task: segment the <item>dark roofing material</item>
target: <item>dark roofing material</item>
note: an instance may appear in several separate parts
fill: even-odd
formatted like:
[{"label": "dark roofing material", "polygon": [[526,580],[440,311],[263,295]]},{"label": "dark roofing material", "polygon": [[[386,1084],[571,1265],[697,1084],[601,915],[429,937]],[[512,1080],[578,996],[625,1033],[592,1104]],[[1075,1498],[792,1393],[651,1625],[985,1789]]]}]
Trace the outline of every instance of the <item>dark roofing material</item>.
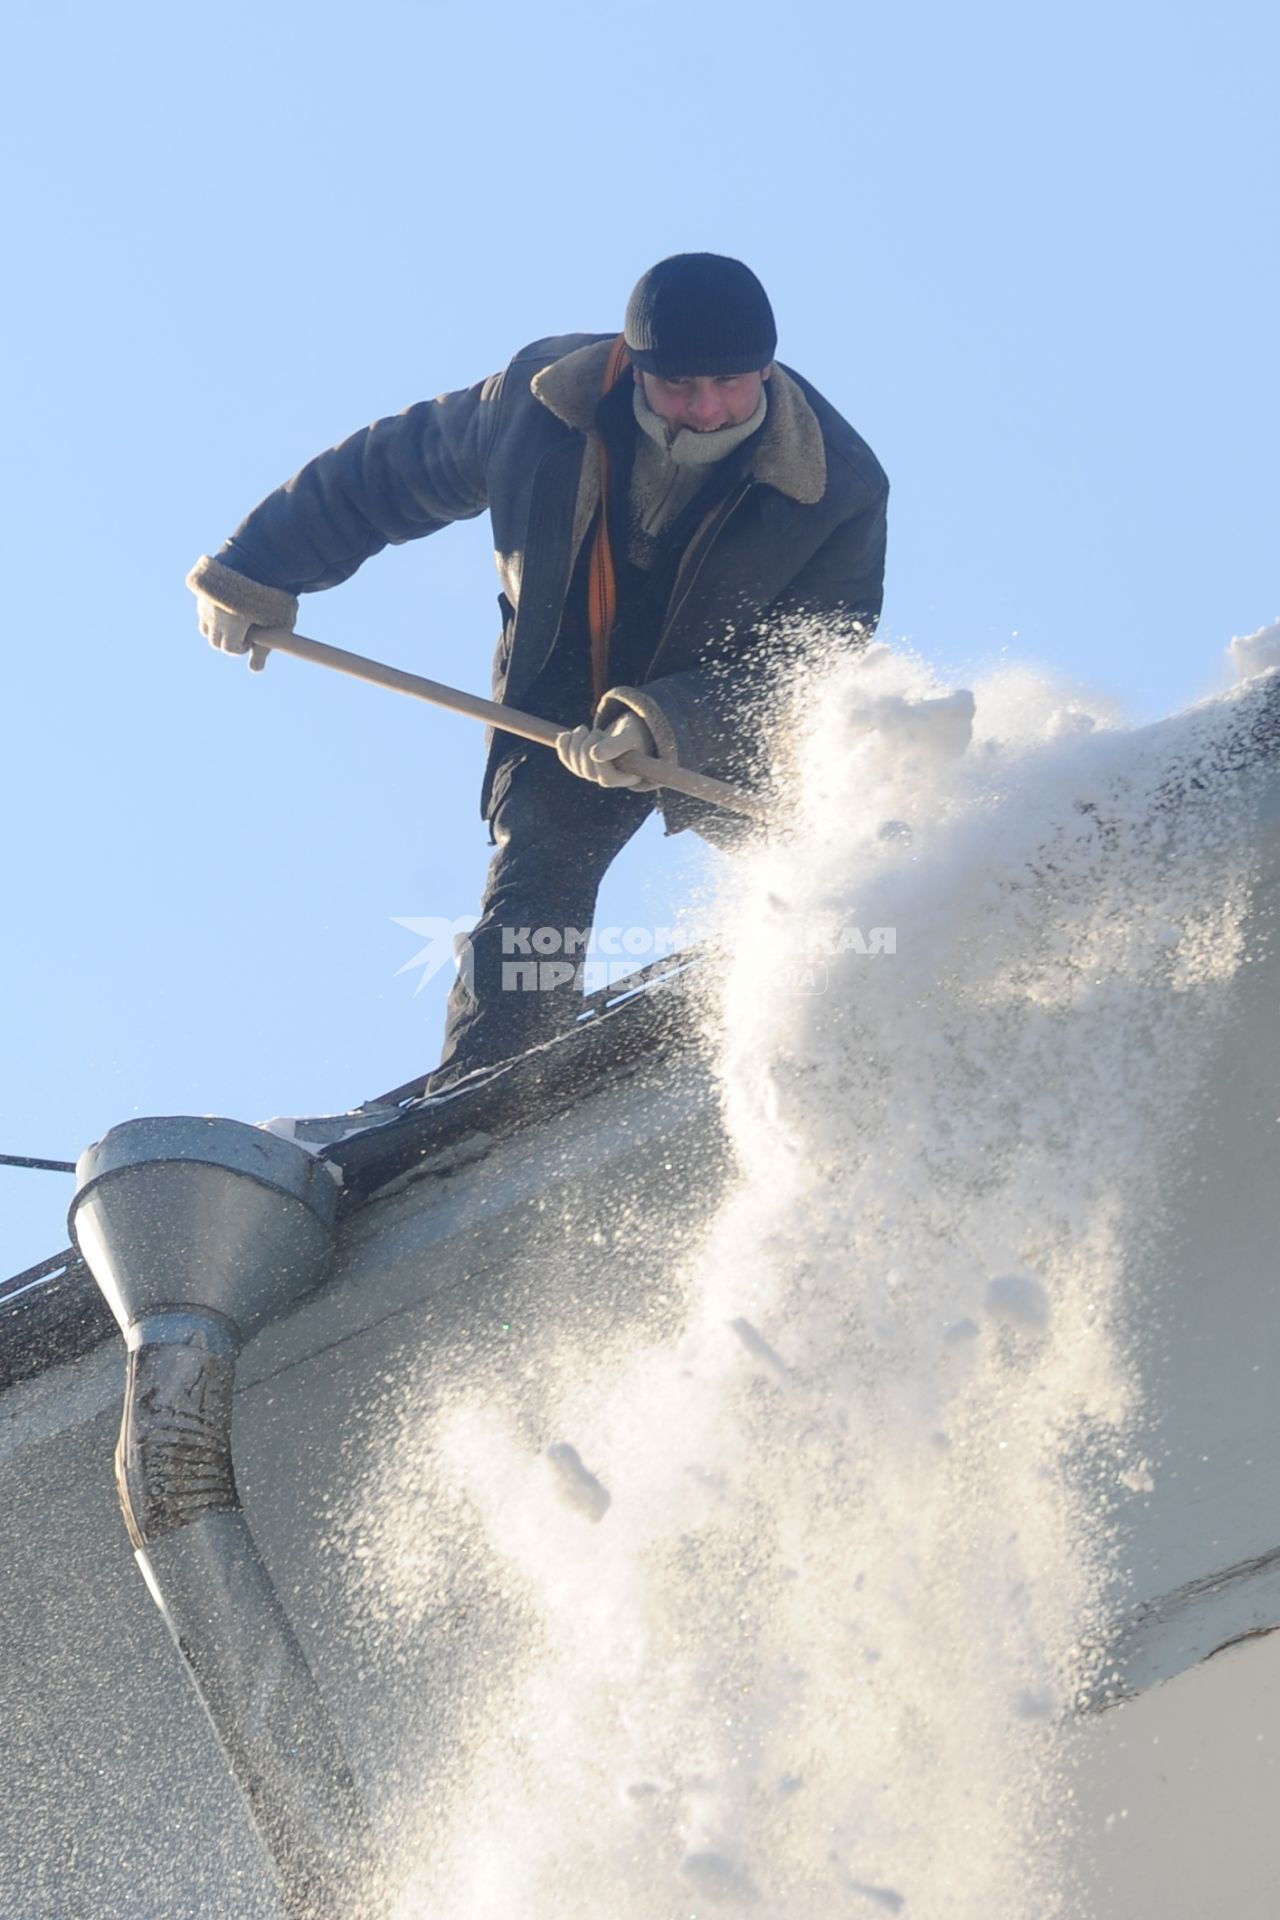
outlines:
[{"label": "dark roofing material", "polygon": [[7,1280],[0,1289],[0,1390],[54,1365],[86,1353],[117,1333],[116,1323],[88,1269],[74,1249],[68,1249]]},{"label": "dark roofing material", "polygon": [[639,1064],[648,1057],[699,1043],[696,986],[701,976],[691,969],[650,991],[636,992],[555,1040],[492,1068],[478,1070],[451,1091],[408,1103],[397,1118],[326,1146],[322,1155],[342,1167],[344,1178],[342,1208],[347,1213],[366,1204],[386,1184],[470,1135],[482,1132],[494,1138],[504,1138],[569,1107],[607,1075]]}]

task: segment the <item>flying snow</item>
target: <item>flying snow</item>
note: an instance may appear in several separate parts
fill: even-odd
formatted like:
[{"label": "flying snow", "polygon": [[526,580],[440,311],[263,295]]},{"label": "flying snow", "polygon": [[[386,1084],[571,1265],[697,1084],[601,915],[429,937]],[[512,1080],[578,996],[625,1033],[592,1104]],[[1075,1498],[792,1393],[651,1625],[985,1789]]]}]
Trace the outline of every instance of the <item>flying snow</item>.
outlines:
[{"label": "flying snow", "polygon": [[[395,1914],[469,1920],[651,1920],[741,1914],[804,1920],[898,1912],[912,1920],[1080,1920],[1062,1729],[1095,1685],[1119,1582],[1109,1516],[1124,1488],[1151,1483],[1130,1442],[1137,1401],[1127,1340],[1126,1250],[1158,1215],[1160,1142],[1187,1102],[1241,955],[1249,882],[1248,687],[1140,732],[1023,670],[949,690],[919,662],[880,647],[830,675],[807,706],[794,811],[785,836],[735,861],[705,932],[717,956],[708,1022],[730,1173],[696,1235],[649,1247],[662,1319],[627,1319],[576,1350],[495,1360],[424,1417],[409,1404],[390,1439],[366,1568],[389,1613],[414,1633],[461,1622],[447,1757],[406,1843]],[[483,1618],[464,1593],[467,1581],[504,1602]],[[421,1551],[423,1513],[434,1514],[435,1550]]]}]

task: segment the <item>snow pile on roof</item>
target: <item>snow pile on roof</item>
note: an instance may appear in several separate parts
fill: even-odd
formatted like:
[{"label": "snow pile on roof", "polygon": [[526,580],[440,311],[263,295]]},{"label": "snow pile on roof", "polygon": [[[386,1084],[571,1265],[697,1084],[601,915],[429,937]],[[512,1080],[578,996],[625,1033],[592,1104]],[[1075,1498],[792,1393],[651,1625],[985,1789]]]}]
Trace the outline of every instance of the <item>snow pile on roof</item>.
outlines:
[{"label": "snow pile on roof", "polygon": [[1280,665],[1280,619],[1247,636],[1234,637],[1228,648],[1228,655],[1237,679],[1250,678]]}]

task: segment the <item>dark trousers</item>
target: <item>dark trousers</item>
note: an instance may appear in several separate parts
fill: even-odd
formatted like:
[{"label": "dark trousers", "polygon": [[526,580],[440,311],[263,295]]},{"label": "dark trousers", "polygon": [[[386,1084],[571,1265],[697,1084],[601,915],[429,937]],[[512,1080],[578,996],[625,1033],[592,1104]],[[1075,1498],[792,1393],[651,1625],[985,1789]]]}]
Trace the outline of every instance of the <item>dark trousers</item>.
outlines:
[{"label": "dark trousers", "polygon": [[513,1056],[568,1029],[581,1011],[581,968],[601,882],[608,867],[655,807],[654,795],[625,788],[605,788],[571,774],[551,751],[534,748],[503,763],[495,775],[489,823],[495,845],[479,918],[460,957],[459,973],[449,999],[441,1063],[427,1089],[442,1087],[471,1069]]}]

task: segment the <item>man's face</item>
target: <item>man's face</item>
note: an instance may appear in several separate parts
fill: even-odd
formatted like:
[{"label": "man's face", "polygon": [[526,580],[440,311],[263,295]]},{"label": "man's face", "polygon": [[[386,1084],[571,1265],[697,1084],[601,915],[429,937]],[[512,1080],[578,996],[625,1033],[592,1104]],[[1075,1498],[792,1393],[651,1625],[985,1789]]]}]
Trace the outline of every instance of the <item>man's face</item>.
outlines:
[{"label": "man's face", "polygon": [[696,432],[709,432],[743,423],[752,417],[758,405],[763,381],[770,377],[771,366],[761,370],[733,376],[698,376],[672,380],[638,369],[634,370],[649,406],[672,430],[687,429]]}]

